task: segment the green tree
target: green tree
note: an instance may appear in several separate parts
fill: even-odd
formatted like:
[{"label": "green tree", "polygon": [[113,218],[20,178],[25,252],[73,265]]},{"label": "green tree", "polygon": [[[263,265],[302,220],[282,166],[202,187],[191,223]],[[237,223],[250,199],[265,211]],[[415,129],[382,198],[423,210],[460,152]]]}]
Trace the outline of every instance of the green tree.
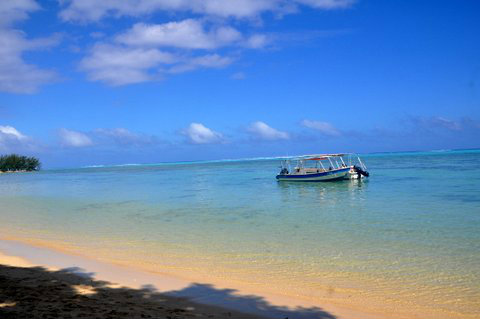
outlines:
[{"label": "green tree", "polygon": [[0,156],[0,171],[4,172],[11,171],[35,171],[40,169],[41,165],[40,161],[34,157],[30,157],[22,156],[15,154],[8,155],[4,155]]}]

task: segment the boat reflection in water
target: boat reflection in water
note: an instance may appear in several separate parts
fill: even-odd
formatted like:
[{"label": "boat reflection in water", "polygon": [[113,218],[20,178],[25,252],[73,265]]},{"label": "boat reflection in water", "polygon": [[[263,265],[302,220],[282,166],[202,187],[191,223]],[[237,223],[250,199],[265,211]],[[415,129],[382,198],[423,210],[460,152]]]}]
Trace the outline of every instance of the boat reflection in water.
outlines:
[{"label": "boat reflection in water", "polygon": [[365,179],[351,179],[335,183],[317,183],[281,182],[277,183],[278,187],[281,192],[281,199],[284,204],[298,207],[298,205],[307,207],[315,203],[319,207],[326,208],[330,206],[335,207],[343,207],[346,205],[354,205],[360,207],[367,197],[368,183]]}]

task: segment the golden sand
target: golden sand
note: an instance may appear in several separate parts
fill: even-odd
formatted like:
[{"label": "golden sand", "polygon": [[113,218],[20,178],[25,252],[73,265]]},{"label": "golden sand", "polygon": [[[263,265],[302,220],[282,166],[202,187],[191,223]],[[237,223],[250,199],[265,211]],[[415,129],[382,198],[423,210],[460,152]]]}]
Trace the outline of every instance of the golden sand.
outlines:
[{"label": "golden sand", "polygon": [[[87,262],[93,254],[89,256],[80,256],[75,248],[64,244],[52,244],[47,241],[28,240],[28,244],[48,250],[54,249],[63,259],[76,258],[71,260],[75,265],[96,273],[96,279],[100,279],[137,289],[147,284],[162,292],[173,291],[181,291],[198,282],[212,284],[216,291],[235,288],[234,295],[241,296],[251,295],[258,296],[268,305],[282,309],[321,309],[337,318],[389,318],[393,319],[422,318],[476,318],[475,315],[470,316],[456,313],[434,310],[420,309],[414,305],[390,303],[382,303],[382,300],[374,300],[357,295],[352,299],[353,290],[326,287],[326,291],[331,293],[323,293],[323,297],[307,298],[297,295],[292,295],[290,291],[276,290],[276,282],[270,285],[256,285],[243,281],[218,276],[222,269],[210,269],[202,273],[190,271],[186,265],[177,268],[169,267],[152,269],[140,262],[131,261],[127,263],[112,263],[104,258],[99,262]],[[26,267],[39,264],[22,258],[0,255],[0,263]],[[77,285],[71,288],[80,295],[94,294],[93,287],[88,285]],[[391,287],[391,293],[395,295],[395,287]],[[64,265],[49,269],[58,269],[66,266]],[[53,266],[44,262],[43,266]]]}]

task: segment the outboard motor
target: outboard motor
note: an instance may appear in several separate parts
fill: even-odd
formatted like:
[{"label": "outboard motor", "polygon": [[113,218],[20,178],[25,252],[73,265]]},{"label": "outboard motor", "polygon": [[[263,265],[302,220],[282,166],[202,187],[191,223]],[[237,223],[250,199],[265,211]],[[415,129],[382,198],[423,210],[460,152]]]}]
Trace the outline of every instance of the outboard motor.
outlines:
[{"label": "outboard motor", "polygon": [[357,175],[360,180],[361,176],[362,175],[366,177],[369,177],[369,172],[364,170],[361,168],[355,165],[353,168],[357,174]]}]

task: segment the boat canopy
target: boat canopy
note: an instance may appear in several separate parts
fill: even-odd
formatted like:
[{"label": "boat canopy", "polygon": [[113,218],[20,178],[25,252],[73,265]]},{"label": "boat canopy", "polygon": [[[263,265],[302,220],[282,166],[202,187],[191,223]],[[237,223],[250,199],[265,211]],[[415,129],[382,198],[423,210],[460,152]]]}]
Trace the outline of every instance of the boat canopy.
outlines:
[{"label": "boat canopy", "polygon": [[[284,159],[282,163],[286,167],[290,168],[290,161],[298,161],[297,166],[299,167],[303,167],[309,162],[315,162],[323,167],[322,161],[328,161],[331,167],[335,167],[339,168],[347,165],[350,166],[355,165],[354,162],[357,162],[362,169],[367,170],[365,166],[358,156],[354,153],[334,153],[330,154],[315,154],[303,155]],[[356,158],[356,160],[353,159]]]},{"label": "boat canopy", "polygon": [[300,156],[295,159],[302,160],[313,160],[311,161],[320,160],[327,160],[328,158],[341,157],[346,156],[344,155],[349,155],[351,154],[344,153],[341,153],[337,154],[315,154]]}]

